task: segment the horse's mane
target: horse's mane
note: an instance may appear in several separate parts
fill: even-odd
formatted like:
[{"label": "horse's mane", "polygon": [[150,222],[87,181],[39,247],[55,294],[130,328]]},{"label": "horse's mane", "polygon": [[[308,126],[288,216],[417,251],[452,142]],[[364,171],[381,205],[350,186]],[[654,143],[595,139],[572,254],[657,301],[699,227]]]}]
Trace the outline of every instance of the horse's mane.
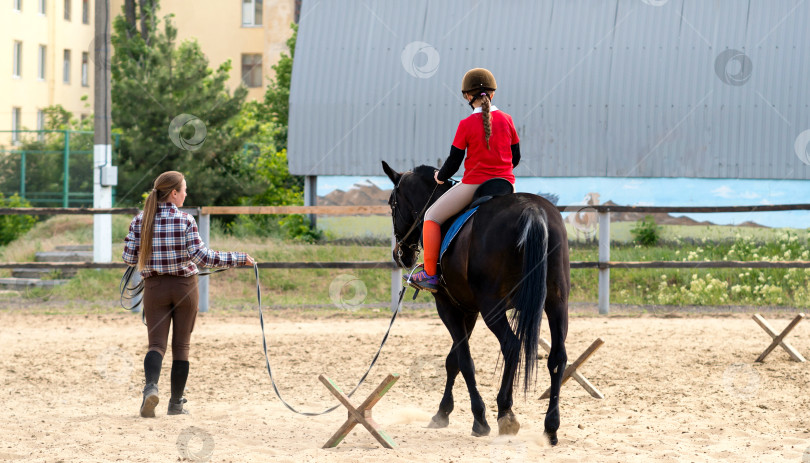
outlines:
[{"label": "horse's mane", "polygon": [[435,167],[426,165],[421,165],[416,167],[412,170],[414,174],[423,179],[433,180],[434,172],[436,169]]}]

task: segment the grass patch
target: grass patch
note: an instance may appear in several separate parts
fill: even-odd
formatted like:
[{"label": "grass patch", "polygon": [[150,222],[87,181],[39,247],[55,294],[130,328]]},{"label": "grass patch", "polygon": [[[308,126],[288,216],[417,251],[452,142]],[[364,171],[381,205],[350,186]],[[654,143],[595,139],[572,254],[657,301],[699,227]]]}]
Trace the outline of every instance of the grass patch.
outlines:
[{"label": "grass patch", "polygon": [[[804,308],[810,306],[810,269],[612,269],[611,274],[611,303],[632,305],[707,306],[739,305]],[[808,245],[810,230],[801,230],[719,226],[662,226],[663,245],[645,247],[629,244],[631,223],[615,223],[611,225],[612,236],[611,261],[810,260]],[[260,272],[264,305],[276,311],[283,307],[297,307],[315,311],[337,311],[372,316],[377,309],[386,314],[390,301],[391,272],[387,270],[346,270],[338,269],[266,270]],[[386,216],[319,218],[319,226],[324,227],[332,239],[371,236],[384,242],[376,245],[289,242],[277,238],[235,237],[213,229],[210,248],[223,251],[246,251],[262,262],[295,261],[390,261],[390,218]],[[21,307],[36,302],[55,310],[64,309],[109,311],[118,309],[118,287],[121,271],[84,269],[63,286],[3,293],[1,301],[16,301]],[[56,216],[39,223],[24,236],[0,249],[1,261],[33,261],[35,252],[51,250],[58,245],[92,243],[92,216]],[[237,269],[210,276],[211,310],[240,311],[255,310],[255,286],[251,269]],[[592,269],[571,270],[571,303],[592,303],[598,300],[596,271]],[[113,259],[119,261],[131,217],[113,215]],[[570,260],[575,261],[597,261],[598,249],[594,243],[572,242]],[[414,304],[432,304],[432,297],[421,292]]]}]

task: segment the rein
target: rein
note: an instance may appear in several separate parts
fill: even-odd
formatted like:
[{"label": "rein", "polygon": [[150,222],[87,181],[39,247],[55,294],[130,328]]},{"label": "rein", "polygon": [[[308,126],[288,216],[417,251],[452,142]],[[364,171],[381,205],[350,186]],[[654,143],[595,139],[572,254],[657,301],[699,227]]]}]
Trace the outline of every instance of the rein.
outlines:
[{"label": "rein", "polygon": [[[262,307],[261,292],[259,281],[258,266],[254,261],[254,267],[259,315],[266,366],[275,393],[285,407],[296,414],[307,416],[319,416],[330,412],[338,408],[340,404],[335,405],[320,412],[306,412],[298,411],[284,400],[274,378],[268,356]],[[143,279],[136,286],[130,286],[130,281],[135,270],[135,266],[129,266],[125,272],[121,280],[119,287],[121,294],[121,304],[124,309],[133,311],[140,305],[141,300],[129,307],[124,305],[124,299],[132,300],[142,293],[144,288]],[[389,336],[392,327],[397,317],[407,286],[403,286],[400,292],[396,308],[393,312],[389,325],[377,351],[373,357],[371,363],[354,388],[346,396],[351,397],[363,383],[376,363],[383,348]],[[203,276],[218,273],[227,269],[217,269],[210,272],[199,272]],[[142,320],[146,325],[144,311],[142,311]]]},{"label": "rein", "polygon": [[[437,182],[422,209],[416,216],[414,222],[402,238],[396,241],[397,259],[397,263],[403,268],[407,267],[402,261],[402,248],[403,246],[407,247],[417,254],[419,253],[419,246],[418,242],[411,244],[406,244],[405,241],[411,234],[423,221],[424,215],[439,185]],[[396,191],[400,185],[397,184],[394,189],[392,208],[392,217],[395,225],[396,223],[396,212],[398,203]]]}]

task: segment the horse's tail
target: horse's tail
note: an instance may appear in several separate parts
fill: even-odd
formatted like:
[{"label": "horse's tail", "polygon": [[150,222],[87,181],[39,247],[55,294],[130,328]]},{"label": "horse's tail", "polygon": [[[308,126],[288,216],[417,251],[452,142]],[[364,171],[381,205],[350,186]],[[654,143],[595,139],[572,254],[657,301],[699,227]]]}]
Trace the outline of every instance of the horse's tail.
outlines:
[{"label": "horse's tail", "polygon": [[[522,211],[519,221],[521,233],[517,248],[523,250],[522,277],[513,299],[515,311],[510,319],[515,336],[507,346],[505,354],[517,359],[518,365],[523,364],[524,394],[528,393],[530,383],[534,378],[543,308],[545,302],[547,290],[546,286],[547,266],[548,234],[547,218],[545,211],[534,205],[530,205]],[[520,368],[516,368],[514,380],[518,379]]]}]

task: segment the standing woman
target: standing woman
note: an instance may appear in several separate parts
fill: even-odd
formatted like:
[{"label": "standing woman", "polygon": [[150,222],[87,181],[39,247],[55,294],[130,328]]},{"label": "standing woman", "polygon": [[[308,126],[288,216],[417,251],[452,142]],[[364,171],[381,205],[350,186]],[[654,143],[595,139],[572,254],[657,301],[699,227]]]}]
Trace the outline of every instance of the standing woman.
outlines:
[{"label": "standing woman", "polygon": [[439,286],[437,269],[441,240],[441,226],[445,221],[465,208],[471,201],[478,186],[488,180],[495,178],[504,178],[514,185],[515,181],[513,170],[520,161],[519,139],[511,116],[491,104],[497,85],[493,75],[488,69],[476,68],[470,70],[464,75],[462,83],[462,94],[473,110],[472,114],[460,122],[448,157],[441,169],[435,172],[434,179],[438,184],[442,184],[455,174],[464,160],[465,171],[462,180],[441,196],[436,201],[426,212],[423,225],[424,268],[410,277],[410,285],[435,294]]},{"label": "standing woman", "polygon": [[167,171],[158,176],[145,202],[144,210],[131,221],[122,257],[127,264],[136,266],[144,280],[143,308],[148,330],[149,348],[144,360],[145,384],[140,412],[141,417],[155,417],[154,410],[159,401],[157,384],[167,346],[170,324],[172,329],[172,342],[171,395],[167,415],[188,414],[182,407],[186,400],[183,395],[189,371],[189,354],[190,338],[197,315],[198,294],[197,281],[198,267],[219,268],[253,265],[254,261],[248,254],[239,252],[219,252],[207,249],[201,239],[193,216],[180,211],[187,194],[186,182],[181,172]]}]

